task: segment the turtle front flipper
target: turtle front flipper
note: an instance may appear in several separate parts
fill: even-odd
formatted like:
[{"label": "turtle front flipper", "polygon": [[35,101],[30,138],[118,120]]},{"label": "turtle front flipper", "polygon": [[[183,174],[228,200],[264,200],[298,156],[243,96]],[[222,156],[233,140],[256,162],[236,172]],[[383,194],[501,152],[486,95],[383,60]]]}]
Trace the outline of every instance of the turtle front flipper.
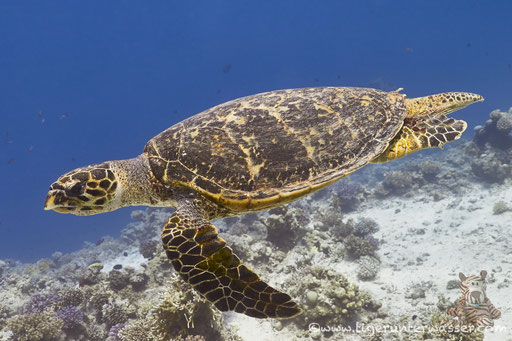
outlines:
[{"label": "turtle front flipper", "polygon": [[443,115],[432,117],[418,117],[406,118],[402,128],[389,144],[385,151],[379,156],[371,161],[371,163],[381,163],[397,159],[422,149],[427,148],[432,148],[436,147],[441,148],[447,143],[456,140],[461,137],[467,126],[465,121],[449,118]]},{"label": "turtle front flipper", "polygon": [[295,316],[301,312],[296,303],[292,301],[290,296],[271,287],[259,278],[259,276],[244,265],[240,261],[223,239],[218,236],[216,227],[206,220],[194,209],[179,209],[171,216],[163,228],[162,237],[164,248],[176,271],[204,297],[222,311],[233,311],[257,318],[287,318]]}]

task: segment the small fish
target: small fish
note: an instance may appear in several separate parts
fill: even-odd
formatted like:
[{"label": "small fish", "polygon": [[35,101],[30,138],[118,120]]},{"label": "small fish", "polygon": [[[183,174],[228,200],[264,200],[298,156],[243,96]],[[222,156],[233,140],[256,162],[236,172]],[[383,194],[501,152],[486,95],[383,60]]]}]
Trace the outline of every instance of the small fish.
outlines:
[{"label": "small fish", "polygon": [[15,158],[11,158],[8,160],[8,164],[13,164],[14,163],[16,159]]},{"label": "small fish", "polygon": [[64,113],[60,115],[59,118],[60,119],[65,119],[69,117],[70,116],[66,113]]},{"label": "small fish", "polygon": [[44,118],[43,119],[42,117],[41,122],[43,125],[46,121],[46,119]]},{"label": "small fish", "polygon": [[406,50],[405,51],[409,52],[410,53],[414,52],[413,51],[413,48],[408,47],[404,49]]},{"label": "small fish", "polygon": [[42,111],[41,110],[37,112],[37,116],[40,117],[44,116],[43,115]]},{"label": "small fish", "polygon": [[223,71],[224,73],[228,73],[231,69],[232,65],[230,64],[228,64],[224,66]]},{"label": "small fish", "polygon": [[32,145],[27,148],[27,152],[31,153],[33,150],[33,146]]}]

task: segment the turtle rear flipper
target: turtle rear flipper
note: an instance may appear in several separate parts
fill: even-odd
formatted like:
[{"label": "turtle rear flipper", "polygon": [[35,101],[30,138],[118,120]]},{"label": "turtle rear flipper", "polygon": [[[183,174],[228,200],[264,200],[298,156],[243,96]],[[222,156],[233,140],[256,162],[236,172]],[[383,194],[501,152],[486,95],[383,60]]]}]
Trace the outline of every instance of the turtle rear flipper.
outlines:
[{"label": "turtle rear flipper", "polygon": [[433,117],[418,117],[406,118],[402,128],[389,144],[385,151],[378,157],[371,161],[371,163],[381,163],[397,159],[409,154],[425,148],[441,148],[447,143],[456,140],[460,137],[467,127],[467,122],[446,117],[445,114]]},{"label": "turtle rear flipper", "polygon": [[295,316],[301,312],[296,303],[292,301],[290,296],[271,287],[259,278],[259,276],[244,265],[240,261],[223,239],[218,236],[217,230],[214,226],[199,215],[195,216],[193,210],[178,210],[169,219],[163,228],[162,237],[164,248],[176,271],[204,297],[222,311],[233,311],[257,318],[287,318]]}]

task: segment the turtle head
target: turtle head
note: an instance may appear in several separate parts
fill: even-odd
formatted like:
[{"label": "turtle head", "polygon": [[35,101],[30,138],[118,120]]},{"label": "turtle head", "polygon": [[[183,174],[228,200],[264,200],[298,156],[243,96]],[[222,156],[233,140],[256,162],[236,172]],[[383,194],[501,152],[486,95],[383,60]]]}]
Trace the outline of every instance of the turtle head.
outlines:
[{"label": "turtle head", "polygon": [[65,174],[51,185],[44,206],[44,210],[53,210],[60,213],[69,213],[77,215],[91,215],[111,211],[120,207],[118,180],[116,176],[116,172],[111,162],[105,162],[100,164],[79,168]]},{"label": "turtle head", "polygon": [[463,92],[447,92],[423,97],[407,99],[405,100],[407,112],[407,118],[427,118],[437,116],[444,116],[455,111],[462,109],[473,103],[483,101],[484,99],[481,95]]}]

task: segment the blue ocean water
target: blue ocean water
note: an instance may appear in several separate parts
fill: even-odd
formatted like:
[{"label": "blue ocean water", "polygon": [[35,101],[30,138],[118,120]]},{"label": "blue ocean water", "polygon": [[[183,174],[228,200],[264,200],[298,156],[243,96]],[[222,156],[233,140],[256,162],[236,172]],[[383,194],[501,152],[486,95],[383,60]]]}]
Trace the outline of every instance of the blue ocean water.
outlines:
[{"label": "blue ocean water", "polygon": [[454,115],[467,120],[470,127],[464,136],[470,137],[474,126],[485,122],[490,111],[497,108],[505,110],[512,105],[512,3],[507,1],[314,1],[286,0],[282,1],[107,1],[1,1],[0,8],[0,177],[2,192],[0,210],[0,257],[31,261],[51,255],[56,250],[66,252],[80,248],[84,241],[95,241],[105,235],[116,235],[129,220],[130,207],[102,215],[80,217],[43,211],[43,203],[49,185],[62,173],[77,167],[106,160],[130,158],[139,154],[147,140],[168,127],[193,114],[230,99],[274,89],[316,86],[363,86],[394,90],[401,87],[411,97],[446,91],[468,91],[482,94],[487,100]]}]

